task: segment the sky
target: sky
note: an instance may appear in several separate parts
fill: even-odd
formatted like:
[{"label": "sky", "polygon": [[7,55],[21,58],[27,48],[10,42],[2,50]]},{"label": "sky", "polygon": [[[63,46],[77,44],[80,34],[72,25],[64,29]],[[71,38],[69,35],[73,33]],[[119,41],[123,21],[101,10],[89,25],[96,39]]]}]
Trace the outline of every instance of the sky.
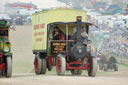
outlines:
[{"label": "sky", "polygon": [[26,3],[31,2],[32,2],[32,3],[37,5],[39,9],[40,8],[45,8],[58,7],[63,7],[67,6],[63,3],[59,2],[56,0],[0,0],[1,1],[4,3],[7,2],[28,2]]}]

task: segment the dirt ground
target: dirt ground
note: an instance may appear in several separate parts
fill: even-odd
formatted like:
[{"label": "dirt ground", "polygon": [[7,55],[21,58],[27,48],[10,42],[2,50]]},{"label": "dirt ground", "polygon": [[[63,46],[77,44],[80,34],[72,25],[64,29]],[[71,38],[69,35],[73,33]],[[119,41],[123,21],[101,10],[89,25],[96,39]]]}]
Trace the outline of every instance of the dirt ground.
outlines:
[{"label": "dirt ground", "polygon": [[68,73],[64,76],[57,76],[55,72],[49,74],[48,72],[46,75],[35,75],[33,71],[33,64],[34,56],[32,53],[32,36],[31,38],[32,33],[32,29],[30,25],[25,25],[27,26],[16,26],[16,31],[11,31],[11,39],[10,39],[12,43],[13,61],[13,73],[12,78],[0,78],[0,85],[128,85],[128,68],[124,67],[120,67],[118,72],[108,71],[109,72],[104,72],[100,71],[98,72],[96,77],[88,77],[86,72],[82,73],[84,74],[80,76],[70,76],[72,75]]}]

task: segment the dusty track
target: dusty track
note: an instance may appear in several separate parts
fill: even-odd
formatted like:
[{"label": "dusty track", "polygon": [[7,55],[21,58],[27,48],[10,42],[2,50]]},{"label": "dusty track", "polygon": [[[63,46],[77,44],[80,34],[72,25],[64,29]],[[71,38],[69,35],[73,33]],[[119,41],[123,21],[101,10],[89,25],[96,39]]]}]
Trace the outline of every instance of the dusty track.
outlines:
[{"label": "dusty track", "polygon": [[16,31],[11,31],[11,36],[13,57],[13,74],[12,78],[0,78],[0,85],[128,85],[128,68],[119,68],[119,71],[117,72],[110,71],[105,73],[98,73],[96,77],[89,77],[88,78],[87,73],[83,73],[83,75],[81,76],[71,76],[71,74],[67,74],[64,76],[57,76],[55,73],[51,74],[41,75],[35,75],[33,72],[33,63],[34,55],[32,54],[31,41],[31,35],[32,29],[31,31],[31,26],[17,26],[16,29]]},{"label": "dusty track", "polygon": [[108,73],[103,75],[101,74],[97,75],[97,77],[91,77],[85,76],[88,74],[85,74],[81,76],[72,76],[68,74],[69,75],[62,76],[58,76],[54,74],[52,75],[40,75],[38,76],[33,73],[27,73],[15,74],[11,77],[13,78],[8,79],[4,78],[0,79],[0,85],[127,85],[128,77],[128,70],[124,70],[126,71],[112,72],[108,72]]}]

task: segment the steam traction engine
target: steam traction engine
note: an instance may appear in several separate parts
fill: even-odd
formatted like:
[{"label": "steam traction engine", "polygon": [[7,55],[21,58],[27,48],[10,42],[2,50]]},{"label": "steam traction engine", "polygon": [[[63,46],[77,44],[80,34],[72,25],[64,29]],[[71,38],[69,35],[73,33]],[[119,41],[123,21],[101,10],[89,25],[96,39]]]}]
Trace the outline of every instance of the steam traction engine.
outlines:
[{"label": "steam traction engine", "polygon": [[11,44],[9,40],[9,36],[10,26],[9,26],[7,21],[5,20],[0,20],[0,77],[7,77],[7,78],[11,77],[12,73],[12,57],[11,48]]},{"label": "steam traction engine", "polygon": [[[44,74],[46,73],[46,69],[49,69],[47,70],[51,71],[53,66],[56,66],[56,71],[58,75],[64,75],[65,71],[71,71],[72,75],[80,75],[82,72],[82,70],[87,70],[89,76],[93,77],[96,75],[97,69],[97,62],[96,57],[91,55],[91,41],[87,38],[83,40],[81,36],[82,28],[84,28],[87,35],[89,31],[89,26],[93,25],[92,24],[86,22],[86,11],[77,10],[71,9],[52,9],[50,10],[46,10],[39,13],[36,13],[32,15],[33,19],[32,23],[33,29],[33,38],[32,36],[33,42],[33,54],[35,54],[35,58],[34,63],[35,72],[37,75]],[[58,27],[59,32],[62,35],[60,39],[54,39],[54,35],[55,27]],[[74,33],[73,34],[73,29],[76,28],[76,32]],[[43,19],[42,19],[38,17],[43,17]],[[41,23],[43,23],[43,24],[39,24]],[[60,37],[59,34],[58,37]],[[62,16],[57,16],[60,15]],[[76,19],[77,16],[77,21]],[[83,16],[83,20],[82,18]]]}]

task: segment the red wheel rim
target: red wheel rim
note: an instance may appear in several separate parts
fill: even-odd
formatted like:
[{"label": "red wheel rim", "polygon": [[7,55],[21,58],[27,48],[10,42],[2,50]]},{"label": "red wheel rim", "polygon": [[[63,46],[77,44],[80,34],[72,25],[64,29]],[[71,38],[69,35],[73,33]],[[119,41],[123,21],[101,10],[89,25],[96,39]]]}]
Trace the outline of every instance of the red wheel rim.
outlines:
[{"label": "red wheel rim", "polygon": [[36,57],[35,59],[35,71],[37,71],[38,67],[38,62]]},{"label": "red wheel rim", "polygon": [[60,58],[58,58],[57,61],[57,72],[60,72],[61,64]]}]

